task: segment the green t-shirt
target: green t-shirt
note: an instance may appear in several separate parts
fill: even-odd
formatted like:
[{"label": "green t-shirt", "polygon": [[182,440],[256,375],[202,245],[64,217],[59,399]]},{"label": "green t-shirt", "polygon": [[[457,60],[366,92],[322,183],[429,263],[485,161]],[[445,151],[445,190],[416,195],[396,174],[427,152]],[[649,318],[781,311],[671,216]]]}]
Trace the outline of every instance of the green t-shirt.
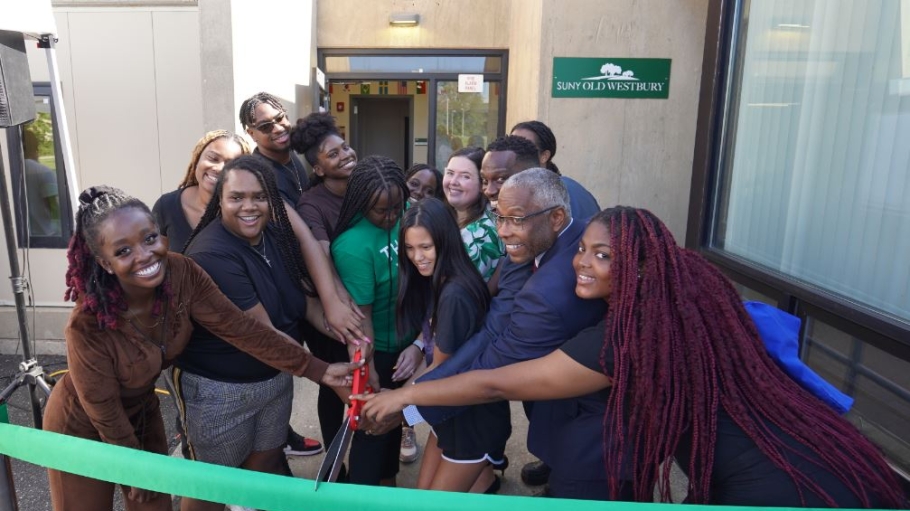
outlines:
[{"label": "green t-shirt", "polygon": [[398,222],[390,232],[379,228],[362,217],[350,228],[339,236],[331,245],[332,258],[340,278],[355,302],[359,305],[372,305],[372,319],[374,330],[374,349],[385,352],[397,352],[400,346],[405,346],[406,339],[399,343],[396,328],[395,308],[398,290]]}]

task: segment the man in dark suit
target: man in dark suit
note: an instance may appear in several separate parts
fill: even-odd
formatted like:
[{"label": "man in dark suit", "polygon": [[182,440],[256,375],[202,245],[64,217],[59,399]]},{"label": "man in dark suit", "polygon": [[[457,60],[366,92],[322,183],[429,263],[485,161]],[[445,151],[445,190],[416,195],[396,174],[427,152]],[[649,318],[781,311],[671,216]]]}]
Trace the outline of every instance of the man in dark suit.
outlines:
[{"label": "man in dark suit", "polygon": [[[511,135],[495,139],[489,146],[482,162],[481,174],[484,193],[490,202],[494,211],[497,205],[499,190],[507,178],[523,170],[541,165],[539,149],[532,140],[518,135]],[[565,176],[560,176],[568,192],[572,217],[585,221],[600,211],[599,205],[593,195],[579,183]],[[550,473],[550,467],[541,461],[536,460],[526,464],[521,470],[521,480],[530,485],[542,485],[547,483]],[[525,408],[529,418],[531,407],[526,404]],[[498,285],[502,289],[502,282]]]},{"label": "man in dark suit", "polygon": [[[516,174],[504,182],[498,191],[497,228],[508,255],[503,267],[499,294],[494,298],[483,329],[470,339],[448,361],[418,381],[433,380],[470,370],[494,368],[547,355],[583,329],[597,323],[606,313],[605,301],[579,299],[574,292],[576,277],[571,263],[584,229],[581,221],[573,221],[567,191],[559,176],[547,169],[533,168]],[[580,437],[576,432],[572,438],[563,436],[563,430],[579,408],[580,399],[535,402],[529,417],[529,450],[553,468],[550,491],[553,495],[564,498],[593,498],[587,489],[592,481],[604,487],[606,479],[602,457],[588,455],[579,460],[577,455],[589,452],[601,453],[600,420],[590,423],[597,428]],[[463,407],[430,407],[419,407],[419,416],[431,424],[438,424],[461,412]],[[412,408],[404,414],[413,422],[415,415]]]}]

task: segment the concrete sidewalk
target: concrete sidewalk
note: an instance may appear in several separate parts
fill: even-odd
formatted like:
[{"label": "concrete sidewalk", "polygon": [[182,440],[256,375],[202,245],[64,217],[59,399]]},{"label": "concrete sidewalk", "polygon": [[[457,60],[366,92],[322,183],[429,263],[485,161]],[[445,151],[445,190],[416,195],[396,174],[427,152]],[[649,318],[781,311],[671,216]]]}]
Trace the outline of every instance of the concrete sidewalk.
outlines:
[{"label": "concrete sidewalk", "polygon": [[[529,487],[520,481],[520,471],[523,464],[537,459],[528,453],[526,448],[527,422],[521,403],[511,402],[513,432],[506,449],[506,454],[511,462],[503,478],[500,494],[509,495],[530,495],[540,490],[542,487]],[[317,384],[296,377],[294,403],[291,424],[298,433],[312,438],[321,439],[318,423],[315,414]],[[314,478],[322,461],[323,455],[307,457],[290,457],[289,462],[295,476],[310,479]],[[398,479],[399,487],[416,488],[420,460],[410,464],[402,464]],[[416,428],[418,442],[422,450],[430,428],[425,424],[420,424]],[[332,439],[326,439],[323,445],[328,445]]]}]

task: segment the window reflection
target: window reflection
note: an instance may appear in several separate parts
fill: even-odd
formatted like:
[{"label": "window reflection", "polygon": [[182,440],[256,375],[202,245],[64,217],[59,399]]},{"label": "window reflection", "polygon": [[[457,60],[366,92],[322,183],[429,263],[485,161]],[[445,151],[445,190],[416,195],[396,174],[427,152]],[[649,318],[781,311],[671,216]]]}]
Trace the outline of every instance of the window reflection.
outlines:
[{"label": "window reflection", "polygon": [[54,142],[54,128],[48,98],[39,96],[35,98],[37,115],[35,120],[22,126],[22,149],[24,157],[25,192],[28,212],[28,231],[31,237],[62,236],[60,204],[56,156]]},{"label": "window reflection", "polygon": [[484,82],[482,93],[458,93],[458,81],[438,81],[437,86],[436,153],[436,168],[444,169],[451,153],[465,147],[471,146],[484,148],[496,137],[499,120],[500,82]]},{"label": "window reflection", "polygon": [[770,270],[816,286],[905,321],[910,320],[910,302],[907,298],[910,268],[910,199],[907,166],[910,156],[910,95],[905,93],[903,42],[907,40],[901,19],[906,17],[905,3],[882,0],[859,1],[789,2],[754,0],[745,4],[748,8],[733,87],[737,99],[729,116],[714,245]]}]

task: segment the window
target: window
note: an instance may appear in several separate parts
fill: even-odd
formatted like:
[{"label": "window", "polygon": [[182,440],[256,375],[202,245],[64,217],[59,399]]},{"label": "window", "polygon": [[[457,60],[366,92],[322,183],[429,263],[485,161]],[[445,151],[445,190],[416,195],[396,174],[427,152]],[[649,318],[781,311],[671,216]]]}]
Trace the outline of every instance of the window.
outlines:
[{"label": "window", "polygon": [[741,292],[775,304],[804,320],[801,357],[822,376],[857,400],[848,417],[902,469],[910,472],[910,440],[906,426],[910,413],[910,214],[910,54],[910,2],[885,0],[807,0],[784,2],[777,0],[710,0],[708,24],[687,245],[698,249],[736,281]]},{"label": "window", "polygon": [[13,188],[13,198],[19,246],[35,248],[66,248],[72,231],[72,218],[67,191],[65,172],[57,128],[54,117],[54,106],[49,84],[36,84],[33,91],[37,114],[35,121],[7,130]]},{"label": "window", "polygon": [[737,95],[729,110],[712,246],[759,266],[806,283],[910,323],[910,146],[910,25],[900,23],[910,5],[906,2],[853,0],[784,2],[757,0],[743,3],[741,31],[732,86]]},{"label": "window", "polygon": [[458,92],[458,81],[436,81],[436,108],[435,165],[440,171],[444,170],[451,154],[464,147],[477,147],[484,148],[497,137],[499,126],[500,100],[500,82],[483,82],[483,93]]},{"label": "window", "polygon": [[906,472],[910,472],[910,430],[906,426],[910,420],[910,362],[898,359],[810,315],[807,319],[803,350],[805,362],[829,382],[855,399],[854,406],[847,416],[868,437],[879,445],[893,462]]},{"label": "window", "polygon": [[[330,106],[340,129],[362,126],[356,96],[409,95],[413,98],[412,146],[412,161],[435,165],[442,171],[451,152],[462,146],[482,144],[482,148],[505,132],[508,55],[507,50],[470,49],[374,49],[321,48],[317,51],[319,67],[324,70],[330,83]],[[482,75],[484,91],[474,93],[458,92],[458,80],[461,73]],[[350,140],[360,152],[358,135],[349,129]]]}]

